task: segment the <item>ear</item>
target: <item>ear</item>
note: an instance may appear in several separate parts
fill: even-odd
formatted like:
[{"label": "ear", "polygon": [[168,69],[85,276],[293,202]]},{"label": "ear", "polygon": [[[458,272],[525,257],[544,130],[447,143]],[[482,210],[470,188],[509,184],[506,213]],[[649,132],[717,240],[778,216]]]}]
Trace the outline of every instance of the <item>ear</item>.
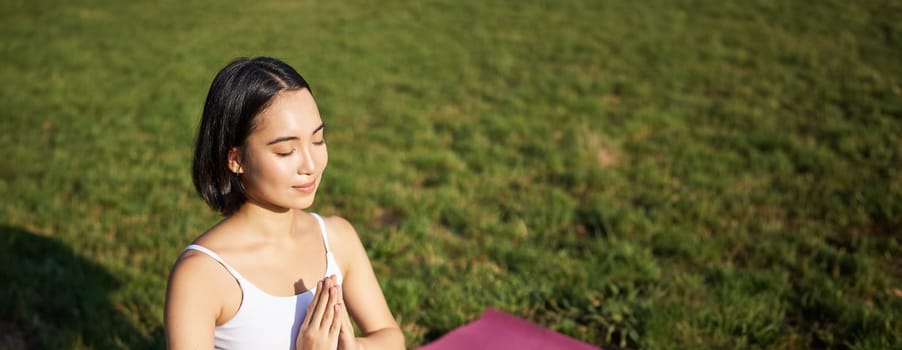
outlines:
[{"label": "ear", "polygon": [[241,165],[241,159],[240,157],[241,153],[237,146],[230,149],[228,156],[228,166],[230,171],[236,174],[243,174],[243,169]]}]

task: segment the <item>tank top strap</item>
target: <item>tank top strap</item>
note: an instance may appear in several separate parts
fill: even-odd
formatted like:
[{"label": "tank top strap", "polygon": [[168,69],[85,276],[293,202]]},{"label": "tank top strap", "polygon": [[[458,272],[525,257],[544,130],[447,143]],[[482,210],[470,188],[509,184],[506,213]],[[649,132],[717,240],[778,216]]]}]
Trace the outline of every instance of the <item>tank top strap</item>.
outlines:
[{"label": "tank top strap", "polygon": [[211,250],[207,248],[200,245],[195,244],[191,244],[185,248],[185,251],[189,250],[193,250],[198,251],[210,257],[215,260],[219,263],[237,280],[243,280],[243,277],[234,269],[230,266],[217,254]]},{"label": "tank top strap", "polygon": [[327,254],[332,252],[331,251],[328,242],[327,232],[324,220],[323,221],[322,217],[315,213],[311,213],[311,214],[318,222],[326,251]]}]

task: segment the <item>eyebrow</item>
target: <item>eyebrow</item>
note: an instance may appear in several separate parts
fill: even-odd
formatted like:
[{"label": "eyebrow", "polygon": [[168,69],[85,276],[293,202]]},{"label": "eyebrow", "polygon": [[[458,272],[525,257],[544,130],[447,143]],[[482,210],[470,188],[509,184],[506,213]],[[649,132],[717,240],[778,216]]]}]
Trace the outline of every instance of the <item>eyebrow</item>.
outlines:
[{"label": "eyebrow", "polygon": [[[282,142],[288,141],[299,140],[299,137],[293,136],[283,136],[277,138],[270,141],[266,144],[267,146]],[[323,123],[320,126],[315,129],[311,134],[315,134],[326,127]]]}]

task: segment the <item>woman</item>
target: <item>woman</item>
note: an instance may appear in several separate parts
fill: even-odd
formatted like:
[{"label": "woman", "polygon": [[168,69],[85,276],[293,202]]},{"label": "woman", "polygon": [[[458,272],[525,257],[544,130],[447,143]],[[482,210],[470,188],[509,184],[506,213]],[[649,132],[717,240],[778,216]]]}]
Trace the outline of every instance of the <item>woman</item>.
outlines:
[{"label": "woman", "polygon": [[[353,227],[341,217],[323,217],[303,211],[312,205],[328,161],[323,122],[307,82],[291,67],[277,59],[260,57],[234,61],[221,70],[212,83],[205,105],[196,143],[193,171],[194,186],[209,206],[223,214],[224,219],[197,238],[175,263],[168,284],[165,319],[168,346],[172,349],[399,349],[404,347],[404,338],[388,307],[364,249]],[[349,315],[353,317],[363,336],[357,339]]]}]

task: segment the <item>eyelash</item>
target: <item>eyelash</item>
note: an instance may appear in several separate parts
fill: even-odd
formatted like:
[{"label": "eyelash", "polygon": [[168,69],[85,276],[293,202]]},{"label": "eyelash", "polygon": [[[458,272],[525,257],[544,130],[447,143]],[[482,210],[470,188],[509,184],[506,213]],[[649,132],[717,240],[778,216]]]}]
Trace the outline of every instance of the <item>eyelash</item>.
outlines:
[{"label": "eyelash", "polygon": [[[281,157],[285,157],[289,156],[293,154],[295,150],[293,148],[291,151],[283,153],[277,152],[276,151],[276,155]],[[313,144],[318,146],[323,145],[325,144],[325,140],[320,140],[322,141],[313,142]]]}]

